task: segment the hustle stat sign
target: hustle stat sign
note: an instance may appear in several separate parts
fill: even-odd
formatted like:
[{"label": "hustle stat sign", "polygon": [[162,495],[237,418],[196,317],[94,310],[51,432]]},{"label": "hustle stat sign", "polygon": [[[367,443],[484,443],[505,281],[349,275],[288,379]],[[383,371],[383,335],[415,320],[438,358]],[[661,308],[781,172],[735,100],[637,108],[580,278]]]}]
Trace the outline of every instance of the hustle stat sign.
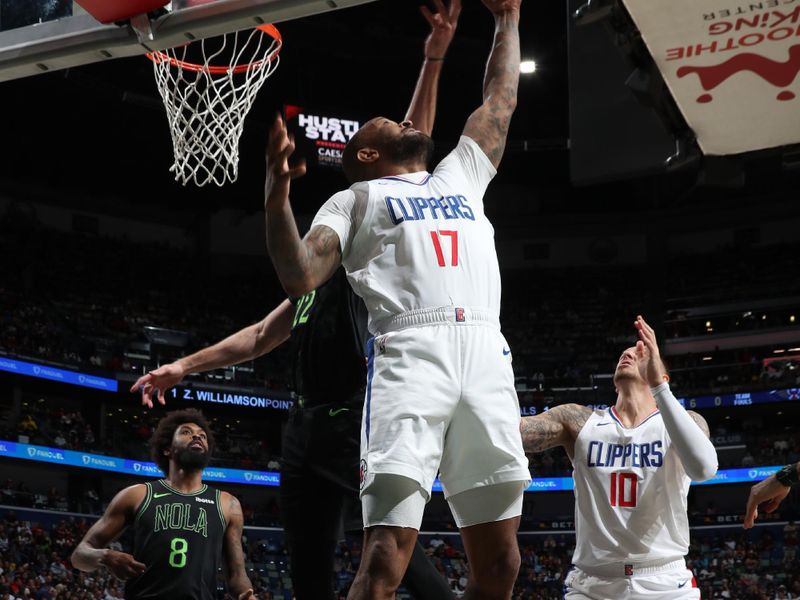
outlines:
[{"label": "hustle stat sign", "polygon": [[298,154],[304,157],[310,166],[328,167],[337,169],[341,169],[343,151],[346,144],[363,124],[364,120],[356,116],[337,111],[310,108],[291,105],[285,105],[284,110],[287,127],[294,135]]},{"label": "hustle stat sign", "polygon": [[623,0],[689,126],[693,129],[703,153],[711,155],[727,155],[791,144],[800,142],[800,0],[768,0],[745,2],[738,0]]}]

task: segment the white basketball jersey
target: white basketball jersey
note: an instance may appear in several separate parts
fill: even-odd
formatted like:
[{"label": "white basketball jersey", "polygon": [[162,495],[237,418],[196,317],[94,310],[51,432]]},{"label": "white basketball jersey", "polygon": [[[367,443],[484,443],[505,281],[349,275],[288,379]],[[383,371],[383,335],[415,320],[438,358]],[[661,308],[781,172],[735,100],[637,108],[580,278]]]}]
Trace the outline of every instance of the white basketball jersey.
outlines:
[{"label": "white basketball jersey", "polygon": [[587,569],[608,564],[633,563],[665,559],[680,559],[688,553],[689,531],[687,512],[687,497],[690,481],[670,440],[660,412],[656,411],[635,428],[625,428],[613,408],[594,412],[580,431],[576,441],[573,459],[575,490],[576,547],[572,563]]},{"label": "white basketball jersey", "polygon": [[408,311],[446,306],[479,308],[499,316],[500,298],[500,276],[494,241],[494,230],[484,213],[483,194],[496,171],[479,146],[470,138],[462,136],[456,148],[441,161],[433,173],[420,172],[362,182],[332,196],[317,213],[311,226],[326,225],[338,233],[342,252],[342,260],[353,288],[365,301],[370,317],[370,331],[378,333],[381,321]]}]

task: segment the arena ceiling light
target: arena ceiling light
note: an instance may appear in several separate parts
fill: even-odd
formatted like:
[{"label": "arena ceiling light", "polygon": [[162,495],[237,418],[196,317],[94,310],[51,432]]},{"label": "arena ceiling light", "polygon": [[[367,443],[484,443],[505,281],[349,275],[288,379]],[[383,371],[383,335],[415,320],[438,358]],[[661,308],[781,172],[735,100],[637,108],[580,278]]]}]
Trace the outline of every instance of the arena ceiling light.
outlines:
[{"label": "arena ceiling light", "polygon": [[520,73],[525,74],[531,74],[537,71],[537,63],[533,60],[523,60],[520,64]]}]

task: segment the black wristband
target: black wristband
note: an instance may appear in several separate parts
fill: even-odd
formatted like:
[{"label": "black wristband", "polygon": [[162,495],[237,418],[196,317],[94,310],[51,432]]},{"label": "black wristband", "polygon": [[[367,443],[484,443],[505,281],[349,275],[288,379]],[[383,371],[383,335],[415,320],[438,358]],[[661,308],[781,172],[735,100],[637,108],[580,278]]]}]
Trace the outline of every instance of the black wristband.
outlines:
[{"label": "black wristband", "polygon": [[783,467],[775,473],[776,478],[779,482],[787,487],[790,487],[799,483],[800,479],[797,468],[797,462]]},{"label": "black wristband", "polygon": [[442,57],[425,57],[425,60],[428,61],[442,61],[446,58]]}]

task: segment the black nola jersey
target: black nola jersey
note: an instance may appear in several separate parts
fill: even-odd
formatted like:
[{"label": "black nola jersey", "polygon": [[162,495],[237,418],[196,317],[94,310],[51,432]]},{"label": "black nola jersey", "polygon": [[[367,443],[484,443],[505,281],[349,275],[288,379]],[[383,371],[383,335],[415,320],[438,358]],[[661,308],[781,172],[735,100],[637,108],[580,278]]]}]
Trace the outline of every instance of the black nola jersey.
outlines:
[{"label": "black nola jersey", "polygon": [[327,282],[315,290],[293,301],[295,309],[290,340],[292,355],[292,383],[296,394],[301,397],[305,406],[347,401],[359,396],[365,388],[366,372],[367,310],[362,300],[352,290],[347,280],[345,271],[341,266]]},{"label": "black nola jersey", "polygon": [[147,493],[136,515],[133,526],[134,542],[133,558],[147,565],[144,573],[127,581],[125,589],[125,599],[132,600],[213,600],[217,597],[217,577],[221,562],[224,534],[226,528],[220,498],[220,491],[205,485],[198,491],[190,494],[178,492],[162,480],[146,483]]}]

